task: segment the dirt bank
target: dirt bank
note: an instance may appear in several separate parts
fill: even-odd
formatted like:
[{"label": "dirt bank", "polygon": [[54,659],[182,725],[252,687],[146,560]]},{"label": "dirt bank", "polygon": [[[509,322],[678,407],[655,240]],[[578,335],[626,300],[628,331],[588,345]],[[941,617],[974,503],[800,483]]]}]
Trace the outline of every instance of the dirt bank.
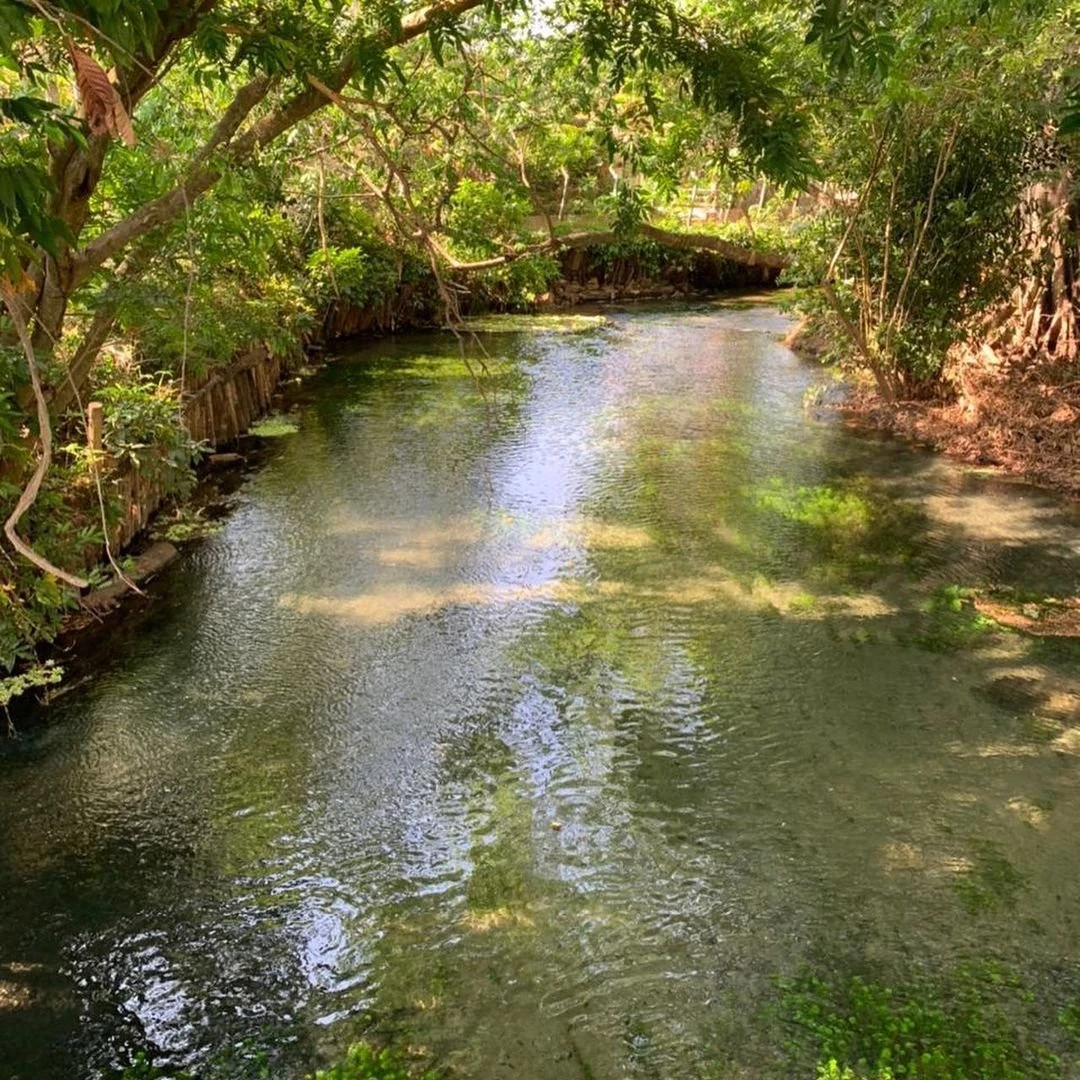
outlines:
[{"label": "dirt bank", "polygon": [[[972,465],[996,468],[1072,498],[1080,498],[1080,365],[983,346],[949,358],[938,398],[885,402],[870,385],[855,384],[835,408],[851,425],[882,430],[916,441]],[[800,355],[819,360],[826,350],[824,343],[797,329],[786,343]]]}]

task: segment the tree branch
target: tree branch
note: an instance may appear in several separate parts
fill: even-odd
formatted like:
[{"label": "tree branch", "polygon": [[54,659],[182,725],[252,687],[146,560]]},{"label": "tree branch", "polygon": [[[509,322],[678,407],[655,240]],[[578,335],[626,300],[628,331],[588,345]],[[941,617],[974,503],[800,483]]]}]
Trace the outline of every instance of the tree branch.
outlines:
[{"label": "tree branch", "polygon": [[[709,251],[740,265],[753,266],[779,271],[789,265],[789,258],[784,255],[758,251],[735,244],[708,233],[676,233],[645,224],[638,227],[641,235],[662,247],[675,250],[696,251]],[[613,244],[625,238],[611,230],[571,233],[516,251],[476,262],[464,263],[448,258],[449,267],[457,271],[469,272],[493,268],[531,255],[550,253],[559,250]]]},{"label": "tree branch", "polygon": [[3,300],[16,331],[28,366],[37,409],[41,453],[37,466],[4,525],[4,532],[13,548],[39,569],[80,590],[88,587],[89,582],[59,568],[37,552],[17,534],[16,527],[20,519],[34,504],[51,461],[52,447],[52,433],[48,407],[44,394],[24,311],[24,304],[14,287],[5,278],[2,288]]},{"label": "tree branch", "polygon": [[[76,256],[72,287],[82,284],[91,273],[135,240],[178,216],[194,200],[211,188],[222,175],[222,170],[205,164],[211,152],[219,147],[230,165],[244,164],[262,147],[328,104],[325,94],[309,86],[280,107],[258,120],[244,133],[225,142],[215,141],[218,129],[193,159],[187,175],[176,187],[146,204],[95,238]],[[438,0],[426,8],[403,17],[398,33],[384,35],[379,43],[384,50],[392,48],[420,36],[437,23],[480,6],[485,0]],[[217,127],[236,118],[233,132],[270,88],[257,95],[261,77],[246,84],[237,95],[251,94],[250,104],[234,102]],[[345,86],[356,71],[356,61],[350,55],[342,61],[328,84],[335,92]]]}]

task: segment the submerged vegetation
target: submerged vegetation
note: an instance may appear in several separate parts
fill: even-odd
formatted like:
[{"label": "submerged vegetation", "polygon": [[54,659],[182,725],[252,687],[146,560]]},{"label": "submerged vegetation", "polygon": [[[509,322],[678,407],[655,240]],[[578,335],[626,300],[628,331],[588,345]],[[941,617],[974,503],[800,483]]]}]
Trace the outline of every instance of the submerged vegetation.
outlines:
[{"label": "submerged vegetation", "polygon": [[[961,341],[1004,333],[1009,295],[1021,297],[1017,341],[1067,367],[1075,360],[1068,180],[1076,134],[1075,14],[1068,1],[908,4],[778,2],[764,7],[643,0],[617,5],[568,0],[542,7],[513,2],[356,5],[239,4],[161,9],[133,1],[91,6],[66,1],[11,6],[0,24],[6,95],[0,142],[0,254],[6,267],[0,376],[1,498],[13,557],[3,572],[0,665],[32,664],[37,643],[52,636],[107,549],[130,540],[131,507],[184,496],[206,444],[240,431],[232,381],[255,354],[278,370],[298,363],[305,342],[372,327],[465,323],[479,334],[507,328],[487,315],[617,293],[662,278],[661,296],[732,280],[732,266],[765,283],[780,273],[807,288],[800,302],[841,363],[870,373],[885,399],[946,389],[945,357]],[[842,558],[846,534],[871,528],[854,492],[833,501],[803,492],[774,509]],[[100,435],[85,408],[92,400],[103,406]],[[215,415],[209,391],[227,383]],[[286,432],[268,420],[262,435]]]},{"label": "submerged vegetation", "polygon": [[978,610],[975,604],[976,590],[955,585],[947,585],[938,588],[926,603],[924,625],[915,637],[915,643],[931,651],[952,651],[976,644],[987,635],[1001,629],[995,621]]},{"label": "submerged vegetation", "polygon": [[888,491],[874,488],[866,479],[856,478],[836,484],[793,487],[777,479],[756,494],[757,508],[792,525],[814,553],[813,575],[827,583],[850,585],[874,580],[890,569],[916,570],[920,568],[921,536],[926,526],[926,516],[913,504],[893,497]]},{"label": "submerged vegetation", "polygon": [[[809,974],[781,982],[782,1012],[789,1031],[793,1065],[817,1054],[817,1080],[1006,1080],[1062,1080],[1071,1075],[1080,1050],[1070,1005],[1047,1017],[1047,1007],[1015,973],[989,962],[960,968],[944,978],[924,977],[902,985],[881,984],[856,976],[846,979],[825,979]],[[810,1075],[803,1065],[789,1075]]]}]

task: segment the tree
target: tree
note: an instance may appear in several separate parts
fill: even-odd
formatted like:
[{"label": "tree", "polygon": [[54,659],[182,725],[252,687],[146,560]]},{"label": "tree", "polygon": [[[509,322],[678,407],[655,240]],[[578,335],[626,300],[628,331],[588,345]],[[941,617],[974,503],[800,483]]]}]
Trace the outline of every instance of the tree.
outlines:
[{"label": "tree", "polygon": [[839,77],[819,114],[829,128],[822,140],[823,165],[836,193],[831,210],[818,225],[817,271],[824,283],[824,318],[854,364],[872,372],[880,395],[889,401],[935,388],[948,347],[972,332],[978,316],[997,309],[1028,271],[1017,216],[1024,189],[1032,177],[1032,153],[1048,117],[1047,94],[1061,11],[1057,4],[998,3],[979,7],[952,0],[931,7],[899,5],[885,31],[878,20],[867,18],[846,34],[812,28]]}]

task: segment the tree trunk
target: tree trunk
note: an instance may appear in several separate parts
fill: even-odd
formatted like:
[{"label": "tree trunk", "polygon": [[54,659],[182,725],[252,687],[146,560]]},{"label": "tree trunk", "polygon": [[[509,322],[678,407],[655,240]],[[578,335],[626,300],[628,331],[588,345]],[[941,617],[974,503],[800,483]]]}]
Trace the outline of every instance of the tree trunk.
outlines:
[{"label": "tree trunk", "polygon": [[1014,343],[1030,354],[1040,353],[1071,362],[1080,354],[1077,320],[1078,291],[1077,238],[1078,209],[1072,198],[1070,175],[1064,169],[1054,183],[1033,185],[1025,194],[1020,211],[1022,234],[1031,262],[1031,272],[1015,290],[1012,320]]}]

